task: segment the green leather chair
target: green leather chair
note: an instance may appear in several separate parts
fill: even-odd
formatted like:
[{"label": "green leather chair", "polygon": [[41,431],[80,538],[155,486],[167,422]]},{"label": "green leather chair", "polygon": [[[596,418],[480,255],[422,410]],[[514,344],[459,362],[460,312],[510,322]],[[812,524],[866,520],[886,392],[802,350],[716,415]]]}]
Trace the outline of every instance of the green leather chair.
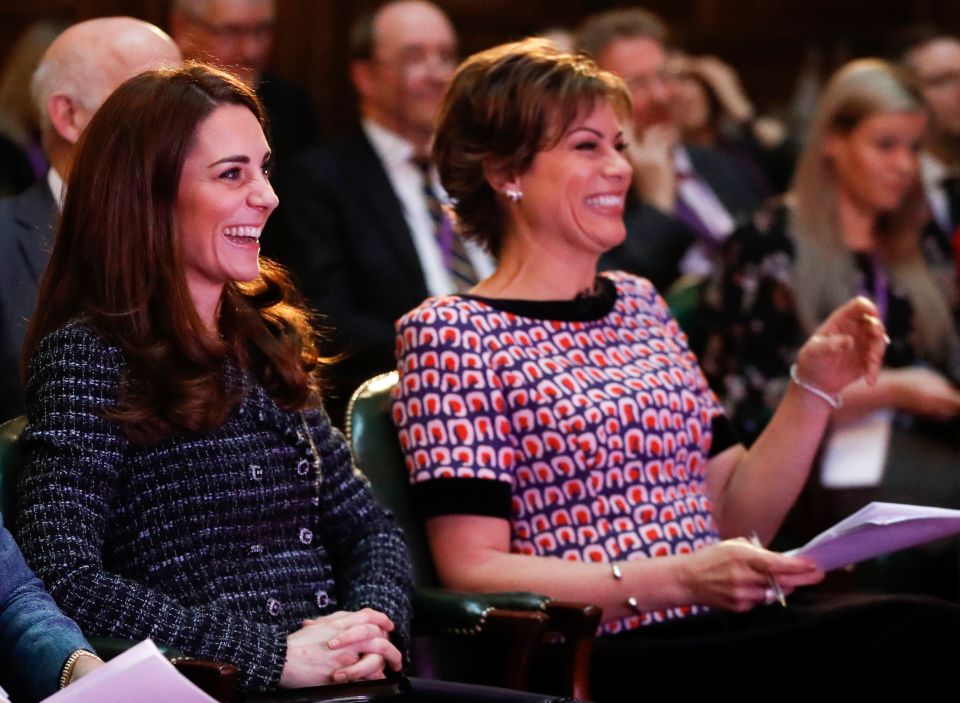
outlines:
[{"label": "green leather chair", "polygon": [[589,699],[589,659],[602,611],[597,606],[556,602],[544,596],[530,593],[492,593],[474,594],[454,592],[441,588],[422,526],[413,510],[407,474],[390,411],[392,390],[399,380],[396,371],[371,378],[355,391],[347,408],[347,435],[357,469],[370,483],[379,504],[390,511],[404,531],[414,571],[414,635],[429,637],[431,656],[440,678]]},{"label": "green leather chair", "polygon": [[[24,459],[20,437],[26,425],[26,418],[22,416],[0,424],[0,506],[6,523],[12,527],[15,523],[18,512],[18,501],[17,482]],[[216,700],[226,702],[233,700],[238,670],[232,665],[185,657],[175,649],[158,645],[162,653],[171,660],[180,672]],[[90,638],[91,643],[103,659],[108,660],[132,646],[135,642],[114,638]]]}]

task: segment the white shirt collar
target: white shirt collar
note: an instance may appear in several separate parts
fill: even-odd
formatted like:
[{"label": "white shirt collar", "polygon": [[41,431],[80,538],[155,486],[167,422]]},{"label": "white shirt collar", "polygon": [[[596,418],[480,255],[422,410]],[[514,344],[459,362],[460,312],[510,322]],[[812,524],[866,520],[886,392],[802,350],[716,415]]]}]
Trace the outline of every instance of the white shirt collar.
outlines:
[{"label": "white shirt collar", "polygon": [[60,174],[52,167],[48,169],[47,178],[47,182],[56,204],[59,211],[62,211],[66,192],[66,185]]},{"label": "white shirt collar", "polygon": [[362,126],[374,150],[382,162],[389,168],[401,164],[409,163],[415,152],[412,144],[399,135],[387,129],[369,117],[362,120]]},{"label": "white shirt collar", "polygon": [[927,190],[937,189],[941,187],[942,181],[948,174],[948,169],[945,163],[941,161],[927,151],[923,151],[920,155],[920,173],[923,184]]}]

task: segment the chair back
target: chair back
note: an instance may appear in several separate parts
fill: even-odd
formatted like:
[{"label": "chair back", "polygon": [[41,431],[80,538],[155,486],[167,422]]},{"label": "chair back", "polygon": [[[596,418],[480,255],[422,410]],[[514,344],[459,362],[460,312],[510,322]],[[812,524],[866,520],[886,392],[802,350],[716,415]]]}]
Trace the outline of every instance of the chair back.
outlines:
[{"label": "chair back", "polygon": [[18,509],[18,483],[19,475],[23,465],[24,459],[20,438],[26,425],[26,416],[21,416],[0,424],[0,506],[5,524],[12,526],[16,520]]},{"label": "chair back", "polygon": [[377,502],[391,512],[404,533],[413,565],[415,582],[418,587],[436,587],[439,583],[423,527],[414,510],[408,476],[391,413],[391,394],[398,382],[398,375],[395,371],[379,375],[363,383],[353,394],[348,405],[346,423],[348,441],[357,467],[370,483]]}]

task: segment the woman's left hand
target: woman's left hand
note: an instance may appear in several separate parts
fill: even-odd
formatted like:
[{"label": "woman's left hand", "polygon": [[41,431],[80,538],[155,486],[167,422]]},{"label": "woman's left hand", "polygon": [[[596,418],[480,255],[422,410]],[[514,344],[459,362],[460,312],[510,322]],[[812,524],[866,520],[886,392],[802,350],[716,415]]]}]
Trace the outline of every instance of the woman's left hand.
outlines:
[{"label": "woman's left hand", "polygon": [[877,380],[881,367],[885,348],[889,341],[875,305],[865,297],[857,297],[834,311],[801,348],[797,357],[797,372],[803,380],[831,394],[838,394],[849,384],[864,376],[871,386]]}]

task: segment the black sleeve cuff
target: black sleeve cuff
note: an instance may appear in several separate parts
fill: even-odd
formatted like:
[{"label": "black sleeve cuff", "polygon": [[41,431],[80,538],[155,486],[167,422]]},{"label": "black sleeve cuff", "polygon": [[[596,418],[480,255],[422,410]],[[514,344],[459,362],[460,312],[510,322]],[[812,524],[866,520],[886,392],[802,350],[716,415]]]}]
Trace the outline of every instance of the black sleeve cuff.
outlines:
[{"label": "black sleeve cuff", "polygon": [[711,428],[713,439],[708,459],[721,453],[731,447],[741,443],[738,435],[732,423],[724,413],[713,416]]},{"label": "black sleeve cuff", "polygon": [[512,515],[512,489],[510,484],[500,480],[469,478],[441,478],[414,484],[412,488],[413,502],[419,516],[423,519],[443,515],[454,515],[461,514],[497,517],[509,520]]}]

